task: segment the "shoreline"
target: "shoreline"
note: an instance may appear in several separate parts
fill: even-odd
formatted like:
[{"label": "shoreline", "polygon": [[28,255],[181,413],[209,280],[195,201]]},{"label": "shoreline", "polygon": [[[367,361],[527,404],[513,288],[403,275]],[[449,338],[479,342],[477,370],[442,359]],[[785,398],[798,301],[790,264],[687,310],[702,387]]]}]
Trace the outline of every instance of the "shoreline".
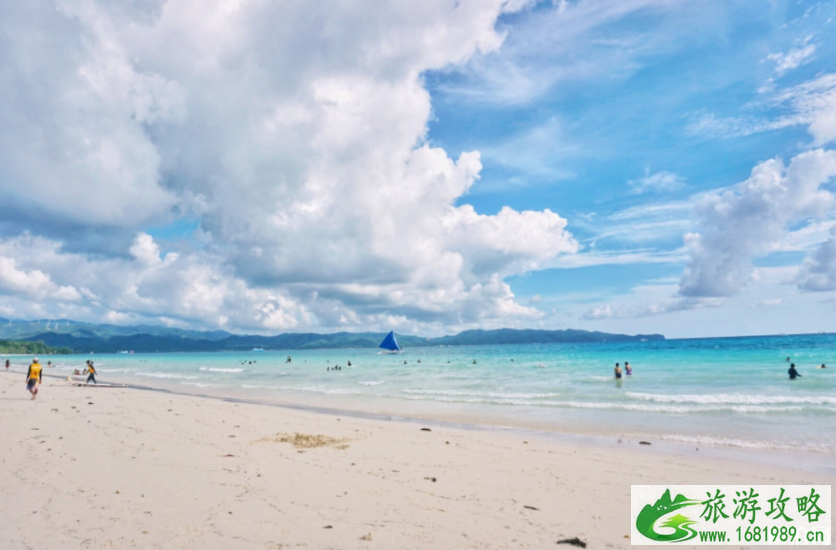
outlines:
[{"label": "shoreline", "polygon": [[0,414],[4,420],[4,449],[0,471],[0,546],[9,550],[83,548],[147,548],[275,550],[294,548],[334,548],[347,549],[532,548],[555,547],[555,541],[577,537],[593,548],[630,548],[630,490],[634,484],[835,484],[836,476],[805,470],[798,463],[787,466],[740,460],[727,453],[670,453],[667,445],[595,445],[586,440],[499,427],[459,426],[415,419],[361,417],[140,388],[94,388],[69,386],[55,377],[46,377],[37,400],[30,400],[19,372],[0,377]]},{"label": "shoreline", "polygon": [[[139,384],[130,383],[123,389],[213,400],[235,404],[244,404],[313,413],[334,417],[347,417],[365,420],[425,425],[471,431],[510,433],[523,436],[547,438],[562,443],[612,449],[637,448],[641,445],[641,450],[668,456],[702,457],[800,469],[814,473],[826,475],[836,475],[836,464],[828,452],[805,449],[764,448],[718,444],[711,442],[689,442],[667,439],[663,436],[648,434],[641,435],[627,434],[621,436],[583,431],[570,431],[489,421],[501,418],[495,417],[444,419],[432,414],[420,416],[332,407],[279,400],[272,400],[205,393]],[[45,372],[44,377],[64,381],[66,377]],[[10,370],[23,376],[26,372]],[[647,441],[650,445],[639,444]]]}]

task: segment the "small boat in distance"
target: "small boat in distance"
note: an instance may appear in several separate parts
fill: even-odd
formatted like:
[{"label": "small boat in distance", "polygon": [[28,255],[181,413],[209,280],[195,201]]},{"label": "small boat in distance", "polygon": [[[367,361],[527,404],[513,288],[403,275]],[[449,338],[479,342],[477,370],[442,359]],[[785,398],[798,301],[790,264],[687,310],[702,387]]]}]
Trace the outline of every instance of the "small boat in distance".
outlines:
[{"label": "small boat in distance", "polygon": [[252,351],[255,352],[263,352],[265,351],[264,348],[253,348]]},{"label": "small boat in distance", "polygon": [[389,353],[396,353],[400,352],[401,348],[398,344],[394,334],[394,331],[390,331],[381,343],[379,347],[385,350]]}]

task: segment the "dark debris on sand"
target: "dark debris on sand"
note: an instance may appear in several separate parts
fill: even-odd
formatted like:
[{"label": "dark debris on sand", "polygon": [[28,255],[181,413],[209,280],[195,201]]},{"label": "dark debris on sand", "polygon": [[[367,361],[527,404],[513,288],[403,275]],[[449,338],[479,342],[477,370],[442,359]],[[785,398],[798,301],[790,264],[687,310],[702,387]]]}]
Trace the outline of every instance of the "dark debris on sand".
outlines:
[{"label": "dark debris on sand", "polygon": [[587,543],[581,540],[577,537],[569,539],[564,539],[557,541],[557,544],[566,544],[576,546],[586,549]]}]

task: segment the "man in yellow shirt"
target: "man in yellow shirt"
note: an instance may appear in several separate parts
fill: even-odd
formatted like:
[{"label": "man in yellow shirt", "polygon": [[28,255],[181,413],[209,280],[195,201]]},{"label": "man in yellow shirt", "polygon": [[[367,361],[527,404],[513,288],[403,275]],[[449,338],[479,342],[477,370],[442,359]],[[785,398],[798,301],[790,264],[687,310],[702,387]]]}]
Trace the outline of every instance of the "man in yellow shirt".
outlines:
[{"label": "man in yellow shirt", "polygon": [[96,382],[95,376],[97,372],[94,367],[92,360],[88,360],[87,363],[88,367],[87,370],[89,374],[85,384],[89,384],[91,381],[97,385],[97,380]]},{"label": "man in yellow shirt", "polygon": [[32,395],[31,399],[35,399],[38,393],[38,386],[42,381],[42,367],[39,363],[39,359],[35,357],[29,367],[27,375],[27,389]]}]

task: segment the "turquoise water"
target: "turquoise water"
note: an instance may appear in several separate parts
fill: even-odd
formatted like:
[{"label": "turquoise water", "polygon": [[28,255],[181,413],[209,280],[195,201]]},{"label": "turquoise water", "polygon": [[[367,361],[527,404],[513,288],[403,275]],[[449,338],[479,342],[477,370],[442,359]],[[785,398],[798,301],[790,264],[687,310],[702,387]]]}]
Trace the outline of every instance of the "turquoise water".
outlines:
[{"label": "turquoise water", "polygon": [[[93,358],[100,370],[100,380],[131,383],[180,391],[386,414],[528,427],[569,432],[624,436],[649,436],[694,443],[836,452],[836,335],[681,340],[631,343],[520,345],[412,348],[399,355],[381,355],[374,349],[72,356],[60,358],[56,374],[83,367],[84,359]],[[632,364],[634,375],[617,382],[611,374],[615,362]],[[788,355],[794,361],[803,377],[792,382],[787,379]],[[813,368],[825,362],[833,367],[825,370]],[[343,370],[327,371],[339,363]]]}]

